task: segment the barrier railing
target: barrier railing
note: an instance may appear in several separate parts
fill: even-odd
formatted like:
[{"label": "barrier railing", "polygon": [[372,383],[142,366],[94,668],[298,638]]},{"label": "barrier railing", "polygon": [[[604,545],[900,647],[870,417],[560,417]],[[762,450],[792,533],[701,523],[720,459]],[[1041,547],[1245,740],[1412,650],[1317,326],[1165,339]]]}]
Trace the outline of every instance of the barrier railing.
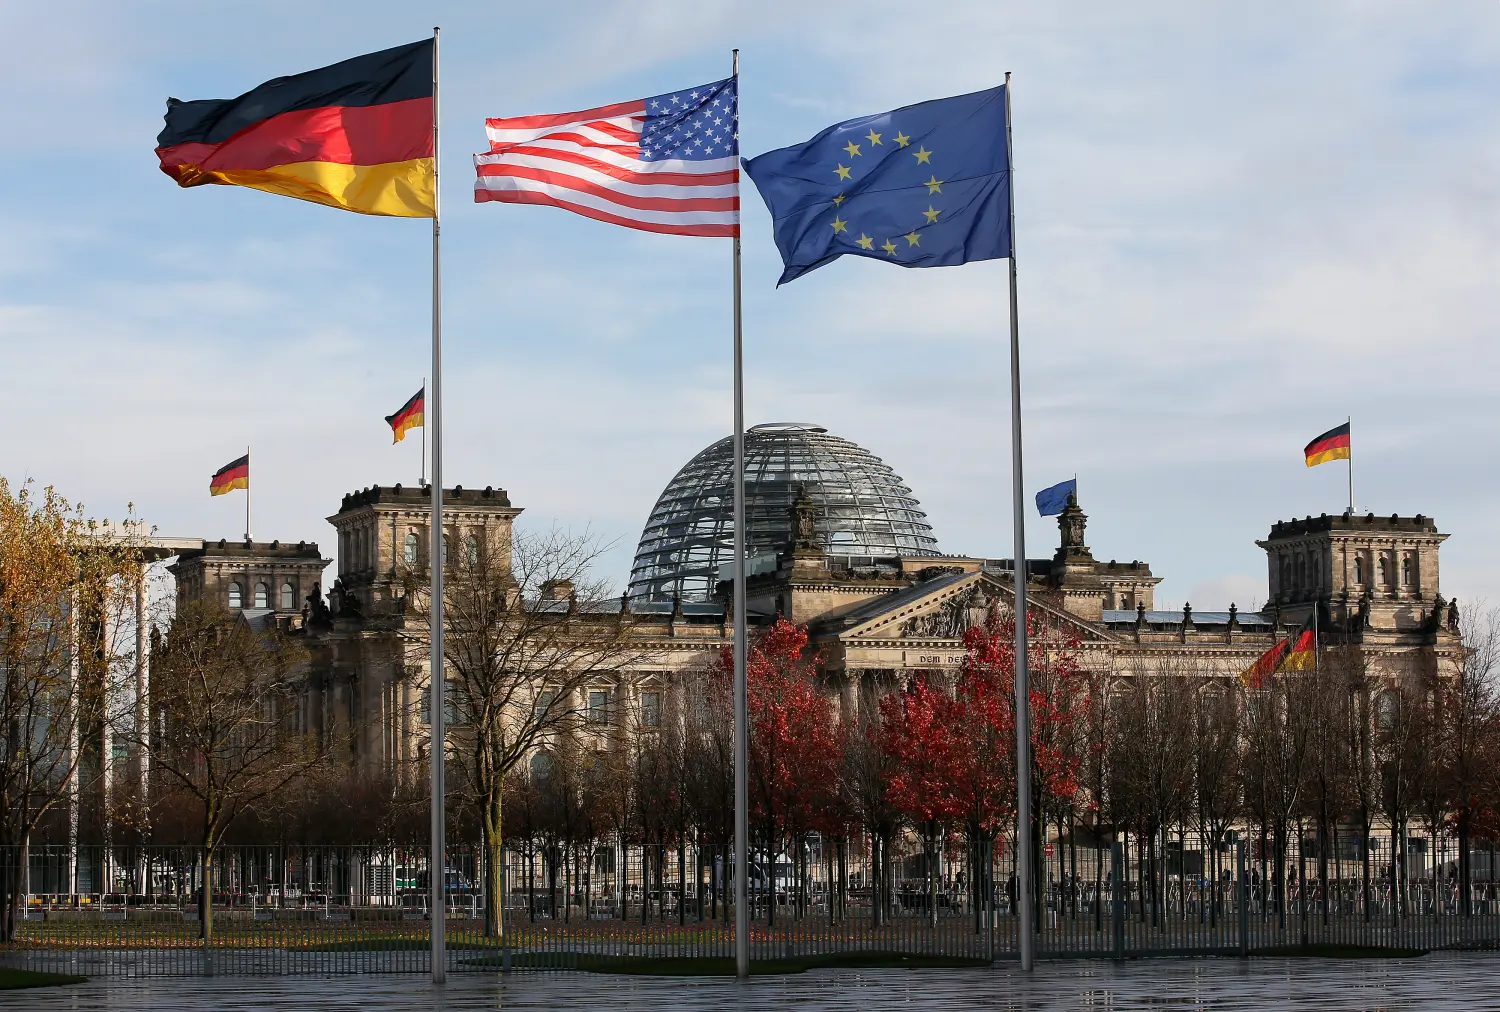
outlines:
[{"label": "barrier railing", "polygon": [[[389,972],[429,972],[429,859],[423,847],[284,846],[219,848],[209,878],[210,930],[205,931],[203,854],[192,847],[35,847],[23,869],[17,851],[0,851],[4,874],[21,884],[10,941],[0,944],[0,962],[89,975]],[[1084,847],[1058,840],[1040,854],[1035,915],[1037,954],[1042,958],[1120,958],[1175,954],[1248,955],[1307,945],[1433,948],[1500,947],[1500,892],[1485,860],[1464,891],[1446,854],[1428,862],[1371,863],[1367,881],[1362,860],[1329,862],[1325,881],[1315,852],[1268,860],[1250,840],[1212,850],[1190,846],[1146,848],[1128,838],[1120,844]],[[499,904],[490,908],[480,847],[454,847],[444,856],[445,924],[450,972],[605,967],[625,961],[720,959],[726,971],[734,956],[732,866],[718,850],[594,841],[577,847],[520,846],[506,851]],[[877,865],[870,845],[813,839],[791,854],[751,855],[751,958],[760,963],[815,960],[976,963],[1014,958],[1019,948],[1013,854],[995,840],[973,861],[959,845],[929,853],[914,839],[888,844]]]}]

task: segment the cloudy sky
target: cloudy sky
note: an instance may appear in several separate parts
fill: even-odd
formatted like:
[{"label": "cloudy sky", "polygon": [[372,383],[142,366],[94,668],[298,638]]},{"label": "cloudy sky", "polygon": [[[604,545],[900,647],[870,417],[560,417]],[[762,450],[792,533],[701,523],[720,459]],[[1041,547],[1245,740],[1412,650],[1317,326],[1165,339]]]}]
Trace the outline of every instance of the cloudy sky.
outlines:
[{"label": "cloudy sky", "polygon": [[[604,575],[623,583],[643,519],[676,468],[730,427],[730,253],[727,240],[650,236],[543,208],[472,204],[470,154],[484,147],[483,117],[564,111],[679,89],[727,76],[731,47],[742,48],[742,150],[748,155],[804,139],[837,120],[994,85],[1013,71],[1027,490],[1077,474],[1097,557],[1148,560],[1162,577],[1158,606],[1251,607],[1265,598],[1264,562],[1254,543],[1275,520],[1344,508],[1345,465],[1304,468],[1300,447],[1352,414],[1359,510],[1432,514],[1446,533],[1442,591],[1463,598],[1497,595],[1500,420],[1493,393],[1500,356],[1500,11],[1491,3],[1021,3],[566,2],[549,4],[276,2],[240,5],[58,2],[0,4],[0,36],[12,41],[0,71],[0,396],[6,408],[0,474],[52,484],[96,513],[118,515],[129,501],[165,534],[219,538],[242,533],[242,496],[208,497],[207,475],[252,445],[256,537],[335,542],[326,520],[350,489],[418,478],[418,442],[392,447],[384,421],[428,371],[429,222],[365,217],[229,186],[178,191],[152,156],[166,98],[230,98],[265,80],[420,38],[442,24],[448,481],[506,487],[532,526],[588,527],[614,544]],[[914,272],[850,258],[781,288],[765,207],[746,185],[744,223],[748,419],[815,421],[885,457],[918,493],[945,552],[1010,555],[1005,262]],[[1029,555],[1051,554],[1056,526],[1030,516]]]}]

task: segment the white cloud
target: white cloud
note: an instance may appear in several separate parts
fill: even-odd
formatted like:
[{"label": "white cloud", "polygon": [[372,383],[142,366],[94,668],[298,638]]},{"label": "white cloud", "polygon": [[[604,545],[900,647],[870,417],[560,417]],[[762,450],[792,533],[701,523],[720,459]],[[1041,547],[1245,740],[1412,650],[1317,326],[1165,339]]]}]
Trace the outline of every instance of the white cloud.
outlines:
[{"label": "white cloud", "polygon": [[[0,9],[0,35],[29,40],[0,71],[13,102],[6,137],[26,153],[0,162],[0,397],[36,425],[3,436],[0,469],[29,471],[94,504],[135,499],[164,530],[233,535],[239,504],[203,495],[205,476],[248,440],[256,447],[258,533],[320,540],[343,491],[414,477],[415,445],[390,447],[382,421],[427,370],[425,224],[366,219],[223,187],[181,192],[156,171],[151,151],[164,97],[231,95],[267,77],[423,35],[434,20],[444,25],[445,249],[450,480],[507,487],[530,523],[588,524],[621,544],[608,563],[621,581],[645,513],[678,466],[728,429],[728,254],[725,243],[632,234],[551,210],[468,204],[468,162],[484,115],[575,108],[725,74],[731,44],[744,47],[744,150],[803,140],[835,119],[991,85],[1014,69],[1028,492],[1078,471],[1096,556],[1147,559],[1177,605],[1249,607],[1263,563],[1254,542],[1275,519],[1342,508],[1342,465],[1304,469],[1299,447],[1348,413],[1354,415],[1361,507],[1433,514],[1447,531],[1443,592],[1492,597],[1500,550],[1490,543],[1500,482],[1481,464],[1500,452],[1500,424],[1489,393],[1500,259],[1500,24],[1489,5],[1272,5],[958,3],[920,11],[890,2],[826,9],[780,3],[575,3],[521,12],[468,3],[438,3],[418,21],[392,3],[345,5],[284,2],[247,10],[77,3]],[[1000,262],[950,271],[892,271],[878,264],[840,262],[780,290],[764,207],[745,192],[747,404],[750,420],[815,420],[883,455],[921,496],[946,551],[1010,554],[1005,268]],[[1056,528],[1028,517],[1030,555],[1051,554]]]}]

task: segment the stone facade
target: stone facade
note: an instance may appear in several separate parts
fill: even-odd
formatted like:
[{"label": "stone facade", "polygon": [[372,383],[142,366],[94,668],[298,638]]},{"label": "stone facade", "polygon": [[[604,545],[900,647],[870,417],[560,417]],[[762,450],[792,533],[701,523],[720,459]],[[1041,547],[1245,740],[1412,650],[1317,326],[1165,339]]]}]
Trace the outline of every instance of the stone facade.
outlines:
[{"label": "stone facade", "polygon": [[322,557],[317,543],[295,543],[220,540],[216,542],[203,541],[180,551],[175,562],[167,568],[176,581],[179,600],[209,600],[231,611],[274,616],[290,625],[299,626],[310,599],[321,600],[320,580],[329,560]]},{"label": "stone facade", "polygon": [[[1085,543],[1087,517],[1073,497],[1059,518],[1059,545],[1051,559],[1029,560],[1025,568],[1035,611],[1047,636],[1071,643],[1085,671],[1120,678],[1169,669],[1212,679],[1234,679],[1277,641],[1318,613],[1320,642],[1361,645],[1379,673],[1392,678],[1411,672],[1439,674],[1455,670],[1459,647],[1456,609],[1438,594],[1438,549],[1445,538],[1429,517],[1324,517],[1278,522],[1260,545],[1268,554],[1270,603],[1262,613],[1153,610],[1156,577],[1146,562],[1099,562]],[[1009,609],[1015,567],[1011,561],[940,555],[883,560],[851,567],[820,544],[814,507],[804,496],[789,511],[785,551],[747,564],[747,617],[753,626],[784,616],[807,627],[828,685],[846,709],[862,707],[919,671],[956,670],[963,660],[962,634],[994,605]],[[329,521],[339,533],[339,571],[326,606],[315,598],[300,615],[313,660],[306,677],[305,720],[349,745],[351,762],[395,776],[419,775],[426,739],[425,624],[408,617],[398,572],[426,565],[430,488],[367,488],[349,495]],[[675,676],[711,662],[732,639],[726,582],[714,603],[620,601],[618,606],[584,615],[584,621],[627,622],[634,647],[629,669],[579,688],[571,705],[587,715],[586,732],[602,748],[658,718]],[[323,565],[315,546],[205,544],[202,553],[186,553],[173,568],[182,596],[208,595],[227,602],[227,582],[311,585]],[[517,509],[503,489],[455,489],[443,493],[449,553],[508,540]],[[527,606],[574,608],[571,587],[547,586]]]}]

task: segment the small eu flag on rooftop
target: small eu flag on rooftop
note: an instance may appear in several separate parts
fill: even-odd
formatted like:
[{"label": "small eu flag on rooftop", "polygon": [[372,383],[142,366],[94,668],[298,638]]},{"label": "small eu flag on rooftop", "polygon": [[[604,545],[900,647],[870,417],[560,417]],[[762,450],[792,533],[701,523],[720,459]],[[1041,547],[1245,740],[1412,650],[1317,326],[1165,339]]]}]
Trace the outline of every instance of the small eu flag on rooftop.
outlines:
[{"label": "small eu flag on rooftop", "polygon": [[1010,257],[1012,248],[1009,219],[1010,162],[1007,142],[1005,85],[972,94],[925,102],[836,124],[805,143],[771,151],[743,163],[771,212],[775,241],[785,265],[778,284],[788,282],[845,254],[879,258],[907,267],[953,266],[970,261]]},{"label": "small eu flag on rooftop", "polygon": [[1035,499],[1040,517],[1052,516],[1061,514],[1066,507],[1069,496],[1076,496],[1076,478],[1072,478],[1037,493]]}]

